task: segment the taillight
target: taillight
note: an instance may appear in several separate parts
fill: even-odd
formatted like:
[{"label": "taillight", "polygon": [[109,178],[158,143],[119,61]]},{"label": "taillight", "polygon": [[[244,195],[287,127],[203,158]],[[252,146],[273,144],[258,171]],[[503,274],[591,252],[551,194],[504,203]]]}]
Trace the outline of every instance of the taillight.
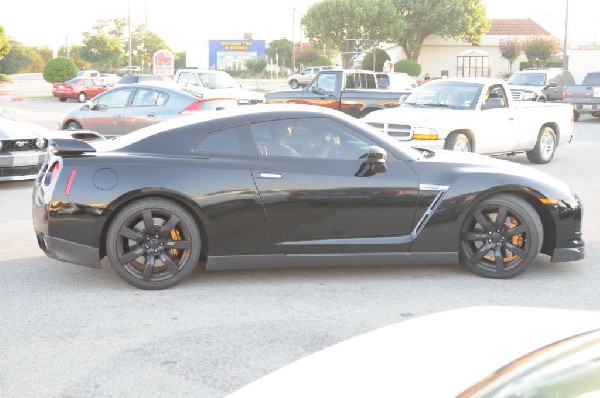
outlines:
[{"label": "taillight", "polygon": [[69,196],[72,184],[77,171],[76,169],[73,169],[70,174],[66,187],[65,192],[65,196]]},{"label": "taillight", "polygon": [[564,102],[565,100],[566,102],[567,94],[567,90],[565,85],[563,88],[562,97]]},{"label": "taillight", "polygon": [[197,100],[193,102],[187,107],[180,112],[181,115],[189,114],[201,110],[200,100]]},{"label": "taillight", "polygon": [[51,167],[50,170],[51,170],[51,174],[49,183],[51,183],[54,181],[60,170],[60,163],[57,161],[55,161]]}]

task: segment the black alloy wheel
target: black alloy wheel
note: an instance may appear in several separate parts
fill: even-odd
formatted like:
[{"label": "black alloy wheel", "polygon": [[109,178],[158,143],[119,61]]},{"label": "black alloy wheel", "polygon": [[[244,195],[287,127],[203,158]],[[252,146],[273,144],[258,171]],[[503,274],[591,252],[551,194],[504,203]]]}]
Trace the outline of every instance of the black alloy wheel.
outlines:
[{"label": "black alloy wheel", "polygon": [[518,275],[525,271],[533,262],[540,252],[543,239],[543,227],[539,217],[534,208],[523,199],[510,195],[499,195],[483,201],[475,206],[467,216],[461,228],[459,250],[460,261],[478,275],[490,278],[507,279]]},{"label": "black alloy wheel", "polygon": [[170,287],[180,282],[192,273],[199,261],[201,250],[201,235],[194,219],[182,206],[164,199],[153,198],[138,201],[126,206],[113,220],[108,230],[106,245],[108,258],[115,272],[128,283],[139,288],[156,290]]}]

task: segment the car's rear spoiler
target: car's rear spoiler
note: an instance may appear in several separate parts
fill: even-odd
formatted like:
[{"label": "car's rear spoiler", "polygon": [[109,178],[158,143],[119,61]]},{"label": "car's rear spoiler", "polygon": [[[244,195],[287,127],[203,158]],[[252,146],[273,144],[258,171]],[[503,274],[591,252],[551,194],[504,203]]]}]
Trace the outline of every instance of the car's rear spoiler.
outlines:
[{"label": "car's rear spoiler", "polygon": [[80,154],[88,152],[96,152],[96,149],[90,145],[86,142],[77,139],[71,138],[50,138],[50,147],[52,152],[56,154],[63,155],[73,155]]}]

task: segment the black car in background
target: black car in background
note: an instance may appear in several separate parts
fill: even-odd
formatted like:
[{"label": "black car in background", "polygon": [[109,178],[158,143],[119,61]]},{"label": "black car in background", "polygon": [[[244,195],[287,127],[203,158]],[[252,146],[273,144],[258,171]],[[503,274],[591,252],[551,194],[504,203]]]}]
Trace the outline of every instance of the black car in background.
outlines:
[{"label": "black car in background", "polygon": [[201,261],[209,270],[261,267],[456,263],[460,261],[477,274],[492,278],[511,278],[525,271],[542,252],[556,262],[583,259],[580,200],[565,183],[527,166],[468,153],[414,149],[380,133],[360,121],[336,111],[305,105],[267,105],[255,107],[239,107],[212,113],[192,115],[157,124],[111,140],[95,143],[55,138],[33,188],[33,221],[40,248],[51,258],[99,268],[101,259],[106,255],[116,273],[129,283],[142,289],[164,289],[183,281]]}]

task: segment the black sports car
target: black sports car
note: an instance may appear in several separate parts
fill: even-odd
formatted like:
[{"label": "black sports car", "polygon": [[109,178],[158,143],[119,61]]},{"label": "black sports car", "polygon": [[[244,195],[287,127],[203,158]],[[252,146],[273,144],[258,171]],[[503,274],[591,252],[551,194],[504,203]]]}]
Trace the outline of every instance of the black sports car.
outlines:
[{"label": "black sports car", "polygon": [[533,168],[474,154],[413,149],[340,112],[312,106],[268,105],[186,116],[160,123],[112,140],[95,143],[69,139],[54,139],[36,181],[33,194],[33,220],[40,247],[52,258],[98,268],[104,255],[124,281],[143,289],[163,289],[174,285],[189,275],[200,261],[209,269],[294,266],[422,264],[462,262],[479,276],[508,279],[525,271],[541,252],[550,256],[554,263],[582,259],[585,253],[581,233],[582,204],[566,184]]}]

